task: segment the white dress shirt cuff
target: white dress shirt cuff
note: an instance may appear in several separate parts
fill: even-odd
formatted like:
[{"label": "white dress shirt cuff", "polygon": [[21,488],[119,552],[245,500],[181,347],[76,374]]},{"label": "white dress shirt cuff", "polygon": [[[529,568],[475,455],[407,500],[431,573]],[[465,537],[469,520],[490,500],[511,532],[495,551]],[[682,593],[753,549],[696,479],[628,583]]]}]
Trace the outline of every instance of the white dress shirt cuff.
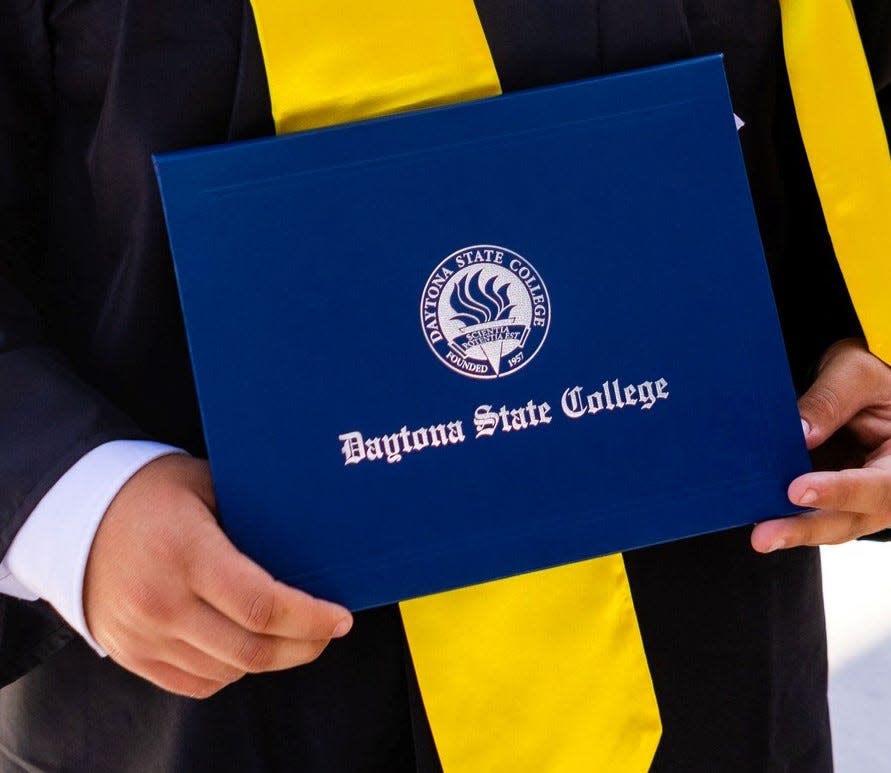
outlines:
[{"label": "white dress shirt cuff", "polygon": [[115,495],[134,474],[151,461],[165,455],[182,451],[171,446],[147,441],[120,440],[106,443],[90,451],[74,464],[42,498],[16,536],[0,565],[0,592],[27,600],[45,599],[102,657],[107,653],[95,641],[87,628],[83,606],[83,588],[85,571],[92,543],[101,520]]}]

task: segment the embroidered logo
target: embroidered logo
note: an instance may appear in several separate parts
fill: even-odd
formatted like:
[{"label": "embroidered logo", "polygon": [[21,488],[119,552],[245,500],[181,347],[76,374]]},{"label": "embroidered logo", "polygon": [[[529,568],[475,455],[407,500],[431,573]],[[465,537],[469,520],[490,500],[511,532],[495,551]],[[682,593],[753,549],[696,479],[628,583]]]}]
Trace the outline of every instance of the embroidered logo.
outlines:
[{"label": "embroidered logo", "polygon": [[421,326],[429,346],[442,363],[454,371],[471,378],[494,379],[512,374],[530,362],[542,347],[548,332],[551,314],[549,297],[545,285],[537,271],[526,258],[507,248],[493,245],[473,245],[453,252],[436,267],[423,289],[420,307]]}]

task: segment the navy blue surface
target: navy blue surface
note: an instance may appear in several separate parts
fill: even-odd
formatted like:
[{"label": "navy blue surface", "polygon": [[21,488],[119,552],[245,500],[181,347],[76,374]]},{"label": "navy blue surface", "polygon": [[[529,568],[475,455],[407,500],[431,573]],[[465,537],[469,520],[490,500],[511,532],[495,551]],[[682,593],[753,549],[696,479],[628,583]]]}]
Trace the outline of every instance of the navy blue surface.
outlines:
[{"label": "navy blue surface", "polygon": [[[720,59],[712,58],[269,140],[160,156],[157,163],[223,525],[237,545],[282,580],[357,609],[592,556],[739,525],[795,511],[785,497],[786,484],[809,467]],[[516,373],[489,381],[469,379],[445,367],[428,348],[417,314],[422,290],[434,268],[453,251],[472,244],[503,244],[531,261],[548,287],[552,314],[548,336],[536,357]],[[338,435],[357,429],[367,438],[461,420],[465,442],[403,455],[401,462],[369,461],[346,465]],[[663,378],[669,395],[645,411],[635,405],[570,420],[560,408],[564,389],[602,390],[603,381],[637,384]],[[480,404],[514,407],[548,402],[551,424],[475,438],[473,412]]]}]

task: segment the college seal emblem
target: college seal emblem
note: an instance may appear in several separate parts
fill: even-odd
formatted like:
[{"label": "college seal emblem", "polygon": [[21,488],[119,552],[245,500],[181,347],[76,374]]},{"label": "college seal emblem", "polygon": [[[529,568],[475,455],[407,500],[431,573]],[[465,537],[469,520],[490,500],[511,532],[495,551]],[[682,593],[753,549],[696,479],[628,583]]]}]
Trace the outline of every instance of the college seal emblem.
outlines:
[{"label": "college seal emblem", "polygon": [[550,325],[550,302],[545,285],[537,271],[526,258],[508,248],[492,245],[472,245],[453,252],[436,267],[423,288],[420,307],[421,326],[429,346],[443,364],[464,376],[480,379],[494,379],[514,373],[531,361],[544,343]]}]

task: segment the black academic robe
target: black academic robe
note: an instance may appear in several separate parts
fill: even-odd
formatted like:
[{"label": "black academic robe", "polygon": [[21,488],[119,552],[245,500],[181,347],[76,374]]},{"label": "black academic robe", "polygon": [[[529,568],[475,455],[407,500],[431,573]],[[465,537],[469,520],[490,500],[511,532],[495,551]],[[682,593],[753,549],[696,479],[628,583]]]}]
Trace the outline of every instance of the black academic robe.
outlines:
[{"label": "black academic robe", "polygon": [[[150,437],[203,452],[202,436],[150,154],[272,133],[267,85],[250,8],[246,0],[6,0],[0,10],[0,553],[4,553],[25,517],[54,481],[83,453],[109,439]],[[0,741],[2,770],[127,771],[432,772],[438,767],[396,610],[387,608],[357,614],[354,631],[313,664],[286,672],[248,677],[203,702],[169,695],[92,653],[47,605],[2,598],[0,607]],[[653,771],[830,771],[826,660],[818,553],[804,549],[766,556],[753,554],[744,529],[626,554],[628,572],[665,727]],[[800,385],[826,345],[858,330],[829,245],[796,129],[782,58],[778,9],[772,0],[476,0],[504,90],[514,90],[723,50],[736,111],[746,122],[741,138],[793,369]],[[891,12],[886,0],[856,3],[883,108],[891,108]]]}]

